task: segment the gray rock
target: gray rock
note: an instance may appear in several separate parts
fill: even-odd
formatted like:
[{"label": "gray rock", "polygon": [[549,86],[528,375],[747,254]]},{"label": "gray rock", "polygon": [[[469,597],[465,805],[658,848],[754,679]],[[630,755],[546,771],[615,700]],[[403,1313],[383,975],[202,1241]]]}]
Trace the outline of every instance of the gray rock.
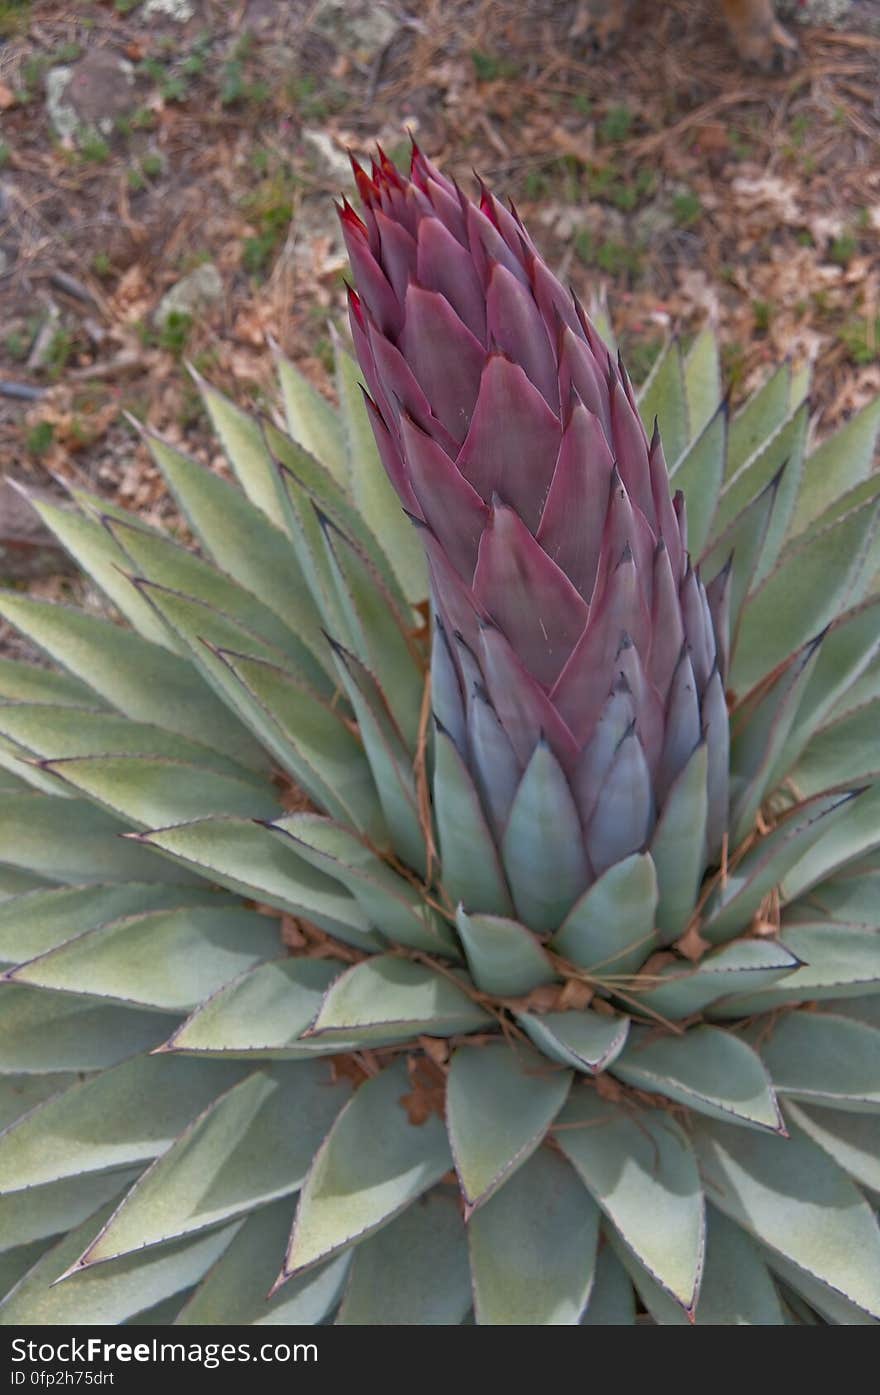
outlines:
[{"label": "gray rock", "polygon": [[840,22],[852,8],[852,0],[781,0],[778,7],[781,18],[792,19],[804,24],[834,25]]},{"label": "gray rock", "polygon": [[400,24],[387,5],[380,2],[364,3],[360,0],[320,0],[312,16],[315,30],[334,42],[336,46],[352,54],[362,61],[369,62],[394,38]]},{"label": "gray rock", "polygon": [[217,267],[209,262],[197,267],[185,276],[166,292],[153,314],[153,323],[161,328],[173,313],[192,315],[222,300],[224,293],[224,286]]},{"label": "gray rock", "polygon": [[302,138],[312,149],[316,157],[320,172],[337,183],[341,182],[347,185],[353,180],[351,165],[347,156],[335,146],[329,134],[321,128],[303,128]]},{"label": "gray rock", "polygon": [[127,112],[132,105],[133,64],[106,49],[93,49],[74,65],[54,67],[46,74],[46,96],[47,110],[52,124],[60,139],[70,142],[84,131],[99,131],[106,136],[112,132],[117,118]]},{"label": "gray rock", "polygon": [[179,23],[186,23],[192,18],[195,12],[195,8],[191,0],[146,0],[142,12],[143,17],[159,16],[169,18]]},{"label": "gray rock", "polygon": [[80,124],[75,108],[66,100],[66,93],[73,71],[72,67],[65,65],[52,68],[48,71],[45,78],[47,112],[55,132],[62,141],[70,141],[75,135]]}]

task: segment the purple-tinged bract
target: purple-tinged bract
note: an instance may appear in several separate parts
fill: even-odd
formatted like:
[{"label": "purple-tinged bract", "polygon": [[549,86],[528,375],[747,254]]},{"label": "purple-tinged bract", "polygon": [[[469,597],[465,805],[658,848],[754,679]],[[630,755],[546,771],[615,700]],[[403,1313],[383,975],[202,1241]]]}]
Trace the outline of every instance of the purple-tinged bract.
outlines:
[{"label": "purple-tinged bract", "polygon": [[688,554],[684,499],[671,494],[659,431],[647,438],[626,369],[611,354],[582,307],[543,263],[514,209],[503,207],[481,184],[479,204],[467,198],[414,147],[410,179],[403,177],[381,152],[370,173],[354,163],[362,213],[344,203],[340,217],[358,288],[350,293],[351,331],[370,395],[368,406],[382,460],[402,502],[421,534],[429,563],[435,611],[434,709],[471,772],[495,835],[502,840],[519,783],[539,745],[547,742],[572,792],[584,845],[586,882],[629,853],[647,847],[671,789],[702,741],[724,746],[723,759],[708,760],[707,860],[718,854],[727,819],[727,727],[724,706],[725,658],[728,648],[724,575],[708,594]]}]

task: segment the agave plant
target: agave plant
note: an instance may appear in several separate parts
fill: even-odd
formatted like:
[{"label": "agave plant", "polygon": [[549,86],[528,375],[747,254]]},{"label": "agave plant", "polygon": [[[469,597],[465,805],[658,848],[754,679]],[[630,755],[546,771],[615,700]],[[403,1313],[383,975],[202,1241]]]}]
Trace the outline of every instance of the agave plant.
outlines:
[{"label": "agave plant", "polygon": [[363,208],[341,210],[357,287],[350,300],[356,363],[338,347],[338,413],[279,355],[285,426],[250,418],[203,381],[199,387],[241,490],[153,436],[148,443],[198,542],[197,551],[75,487],[70,506],[34,505],[118,613],[107,616],[6,592],[0,610],[54,665],[0,661],[0,959],[5,966],[0,1024],[0,1321],[397,1324],[864,1323],[880,1317],[880,939],[880,791],[876,738],[880,693],[879,475],[872,470],[878,403],[809,454],[807,374],[783,364],[733,418],[722,401],[713,334],[668,344],[638,395],[613,351],[611,333],[554,279],[515,213],[484,191],[472,202],[415,150],[409,179],[382,158],[356,173]]}]

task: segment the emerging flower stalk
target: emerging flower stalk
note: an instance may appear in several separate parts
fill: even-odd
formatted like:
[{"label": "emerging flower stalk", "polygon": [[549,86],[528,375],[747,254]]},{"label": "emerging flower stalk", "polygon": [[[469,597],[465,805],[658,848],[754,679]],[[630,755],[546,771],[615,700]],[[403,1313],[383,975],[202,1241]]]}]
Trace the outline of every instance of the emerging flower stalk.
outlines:
[{"label": "emerging flower stalk", "polygon": [[515,809],[555,821],[557,893],[537,902],[506,857],[518,915],[537,931],[555,929],[561,911],[608,868],[648,846],[676,781],[701,779],[705,787],[705,848],[699,871],[720,851],[728,809],[728,727],[724,687],[728,653],[729,568],[706,590],[688,554],[684,498],[671,493],[659,432],[646,437],[626,370],[611,355],[577,299],[566,292],[538,255],[514,208],[506,209],[481,185],[480,204],[470,201],[414,147],[409,180],[382,153],[369,174],[355,162],[361,215],[345,201],[340,217],[358,288],[349,295],[354,344],[370,391],[368,406],[380,454],[404,507],[420,531],[428,558],[436,616],[432,669],[434,714],[470,775],[497,843],[503,848]]}]

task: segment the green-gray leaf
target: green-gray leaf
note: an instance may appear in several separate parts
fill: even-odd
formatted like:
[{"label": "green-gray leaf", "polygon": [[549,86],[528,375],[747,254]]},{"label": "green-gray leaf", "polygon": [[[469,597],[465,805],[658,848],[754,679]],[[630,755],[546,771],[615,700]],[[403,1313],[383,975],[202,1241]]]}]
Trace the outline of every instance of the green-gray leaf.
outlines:
[{"label": "green-gray leaf", "polygon": [[466,1237],[455,1193],[437,1187],[408,1208],[402,1214],[354,1248],[349,1278],[337,1325],[458,1325],[472,1304]]},{"label": "green-gray leaf", "polygon": [[303,1188],[282,1276],[282,1280],[307,1269],[364,1238],[392,1220],[435,1184],[453,1165],[443,1124],[434,1114],[418,1127],[411,1125],[403,1100],[410,1088],[405,1062],[399,1060],[362,1085],[342,1112],[319,1149]]},{"label": "green-gray leaf", "polygon": [[425,965],[391,955],[375,955],[345,971],[329,988],[316,1019],[305,1035],[305,1040],[323,1042],[352,1040],[364,1045],[406,1041],[423,1034],[438,1037],[445,1037],[491,1025],[491,1019],[452,978]]},{"label": "green-gray leaf", "polygon": [[793,1134],[788,1140],[702,1119],[695,1128],[694,1141],[713,1204],[767,1246],[874,1316],[880,1316],[880,1235],[871,1209],[837,1164],[803,1135]]},{"label": "green-gray leaf", "polygon": [[571,1084],[571,1071],[557,1069],[526,1047],[503,1044],[480,1047],[460,1046],[453,1056],[447,1079],[447,1123],[451,1146],[467,1207],[474,1209],[487,1201],[540,1146],[552,1121],[563,1106]]},{"label": "green-gray leaf", "polygon": [[699,1113],[724,1119],[734,1118],[748,1126],[778,1132],[783,1131],[782,1118],[767,1074],[756,1051],[731,1033],[714,1027],[696,1025],[680,1036],[656,1036],[651,1029],[636,1026],[631,1031],[626,1047],[610,1067],[613,1074],[636,1088],[676,1100]]},{"label": "green-gray leaf", "polygon": [[476,1315],[481,1325],[576,1325],[587,1304],[594,1279],[599,1216],[594,1203],[569,1164],[548,1148],[540,1148],[497,1194],[475,1213],[468,1226]]},{"label": "green-gray leaf", "polygon": [[78,1260],[77,1268],[92,1265],[229,1221],[261,1204],[293,1192],[301,1185],[316,1149],[345,1100],[346,1090],[342,1083],[333,1084],[330,1069],[322,1062],[301,1062],[288,1069],[270,1068],[254,1072],[213,1103],[146,1172],[107,1224]]},{"label": "green-gray leaf", "polygon": [[592,1087],[574,1090],[555,1128],[557,1142],[621,1237],[652,1276],[685,1310],[692,1309],[696,1301],[704,1247],[704,1198],[696,1161],[687,1137],[666,1111],[641,1111],[637,1118],[599,1096]]}]

